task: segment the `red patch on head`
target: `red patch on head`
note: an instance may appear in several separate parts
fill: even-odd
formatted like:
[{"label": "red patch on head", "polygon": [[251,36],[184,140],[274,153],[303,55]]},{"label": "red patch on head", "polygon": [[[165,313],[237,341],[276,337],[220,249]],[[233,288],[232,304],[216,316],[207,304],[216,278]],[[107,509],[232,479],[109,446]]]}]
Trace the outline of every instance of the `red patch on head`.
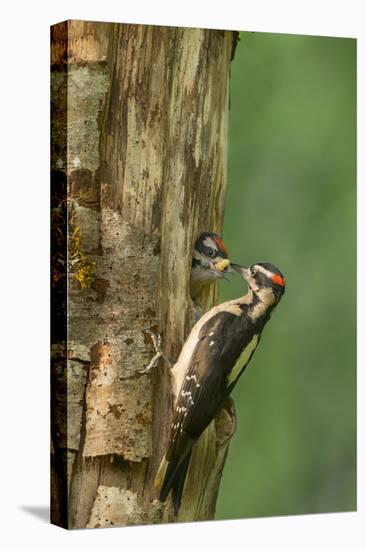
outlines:
[{"label": "red patch on head", "polygon": [[275,274],[276,275],[272,275],[272,281],[277,284],[284,287],[285,285],[285,279],[280,276]]},{"label": "red patch on head", "polygon": [[215,235],[214,240],[218,248],[223,254],[227,256],[228,254],[227,248],[226,247],[223,241],[220,237],[216,236]]}]

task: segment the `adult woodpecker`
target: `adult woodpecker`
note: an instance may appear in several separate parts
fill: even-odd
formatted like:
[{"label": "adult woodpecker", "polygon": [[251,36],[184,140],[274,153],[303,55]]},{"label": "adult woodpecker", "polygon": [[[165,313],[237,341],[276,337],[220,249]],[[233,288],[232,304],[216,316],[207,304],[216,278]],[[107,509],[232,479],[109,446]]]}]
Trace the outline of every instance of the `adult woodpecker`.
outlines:
[{"label": "adult woodpecker", "polygon": [[194,326],[182,349],[176,364],[170,369],[174,398],[174,413],[168,446],[155,478],[155,485],[160,491],[159,499],[164,502],[171,491],[175,515],[178,511],[193,446],[221,408],[248,364],[259,342],[263,329],[281,298],[285,289],[285,281],[281,272],[269,263],[257,263],[248,268],[232,264],[248,283],[248,293],[243,297],[223,303],[210,309]]},{"label": "adult woodpecker", "polygon": [[208,232],[204,232],[199,235],[195,242],[193,254],[190,284],[191,296],[193,300],[196,297],[202,288],[204,286],[218,279],[224,278],[226,273],[231,272],[230,263],[226,246],[220,236],[214,233]]}]

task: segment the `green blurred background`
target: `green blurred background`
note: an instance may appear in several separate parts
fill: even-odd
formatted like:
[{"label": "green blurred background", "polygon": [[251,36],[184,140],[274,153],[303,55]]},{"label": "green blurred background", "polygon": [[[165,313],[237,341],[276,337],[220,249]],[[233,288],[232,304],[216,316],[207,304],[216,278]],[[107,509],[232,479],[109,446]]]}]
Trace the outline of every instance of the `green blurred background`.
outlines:
[{"label": "green blurred background", "polygon": [[[241,33],[232,68],[230,88],[231,102],[229,130],[229,181],[225,212],[224,237],[232,259],[243,264],[270,261],[280,268],[287,280],[286,294],[265,330],[260,346],[233,393],[238,419],[237,432],[232,441],[217,503],[216,518],[221,519],[355,510],[356,504],[356,40],[350,39],[255,33]],[[237,277],[232,284],[221,284],[221,301],[236,297],[243,293],[243,284]]]}]

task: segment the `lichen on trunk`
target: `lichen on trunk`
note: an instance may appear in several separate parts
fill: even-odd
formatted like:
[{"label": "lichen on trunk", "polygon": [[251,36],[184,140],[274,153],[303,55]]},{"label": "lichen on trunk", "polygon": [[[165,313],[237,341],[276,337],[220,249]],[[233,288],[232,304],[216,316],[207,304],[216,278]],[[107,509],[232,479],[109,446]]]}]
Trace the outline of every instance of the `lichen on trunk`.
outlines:
[{"label": "lichen on trunk", "polygon": [[[52,522],[70,527],[93,527],[117,524],[155,523],[173,520],[169,508],[158,502],[151,482],[167,441],[171,412],[171,394],[168,374],[163,365],[143,376],[140,372],[155,353],[149,330],[162,333],[165,353],[174,362],[191,327],[191,303],[188,286],[194,237],[202,230],[221,231],[226,178],[228,79],[235,32],[71,21],[52,27],[51,54],[52,145],[51,162],[53,177],[53,263],[61,271],[53,279],[53,318],[65,329],[52,332],[52,446]],[[212,519],[220,477],[229,438],[223,439],[220,427],[234,418],[227,412],[226,419],[210,426],[196,450],[191,466],[180,519]],[[203,463],[209,464],[214,477],[199,476]],[[211,291],[203,297],[206,307],[212,305],[216,293]],[[59,237],[61,221],[68,238]]]}]

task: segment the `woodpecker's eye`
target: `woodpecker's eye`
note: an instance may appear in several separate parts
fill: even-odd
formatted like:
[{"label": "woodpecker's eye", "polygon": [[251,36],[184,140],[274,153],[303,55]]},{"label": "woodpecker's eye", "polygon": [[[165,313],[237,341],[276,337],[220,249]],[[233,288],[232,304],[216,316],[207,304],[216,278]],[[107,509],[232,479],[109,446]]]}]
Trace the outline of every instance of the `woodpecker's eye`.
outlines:
[{"label": "woodpecker's eye", "polygon": [[257,269],[255,267],[252,267],[251,266],[250,271],[252,277],[256,277],[255,276],[257,272]]},{"label": "woodpecker's eye", "polygon": [[208,256],[212,258],[216,257],[217,253],[217,251],[210,247],[208,247],[207,252]]}]

